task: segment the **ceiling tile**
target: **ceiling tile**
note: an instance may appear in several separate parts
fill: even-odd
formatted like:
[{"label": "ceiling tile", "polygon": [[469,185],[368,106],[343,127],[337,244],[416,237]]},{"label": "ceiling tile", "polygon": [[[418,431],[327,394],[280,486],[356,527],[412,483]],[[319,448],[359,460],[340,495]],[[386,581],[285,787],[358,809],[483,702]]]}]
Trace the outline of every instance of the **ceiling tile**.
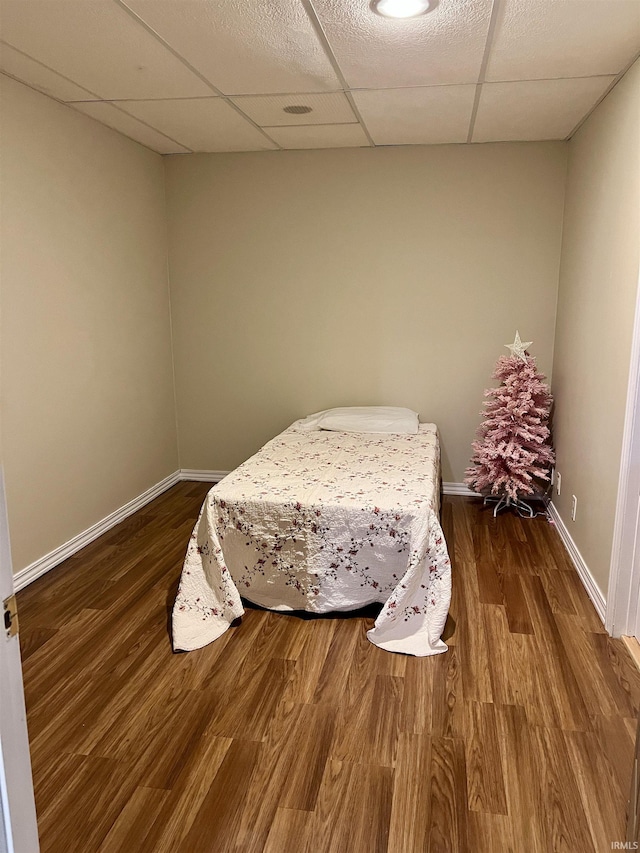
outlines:
[{"label": "ceiling tile", "polygon": [[78,84],[105,99],[131,98],[182,97],[211,94],[211,89],[124,10],[111,0],[2,0],[2,39]]},{"label": "ceiling tile", "polygon": [[63,101],[70,100],[89,99],[93,97],[92,93],[76,85],[50,69],[20,52],[5,44],[0,44],[0,69],[10,75],[40,91],[52,97]]},{"label": "ceiling tile", "polygon": [[483,84],[481,92],[472,142],[501,141],[528,141],[566,138],[577,124],[588,112],[616,77],[599,77]]},{"label": "ceiling tile", "polygon": [[339,124],[337,125],[325,125],[286,127],[278,127],[269,129],[269,134],[283,149],[305,149],[359,147],[370,146],[369,140],[359,124]]},{"label": "ceiling tile", "polygon": [[161,154],[180,153],[189,153],[188,149],[170,140],[109,103],[102,102],[70,103],[73,108],[120,132],[126,136]]},{"label": "ceiling tile", "polygon": [[[234,103],[254,121],[261,126],[275,126],[351,123],[358,121],[346,96],[342,93],[327,94],[281,95],[245,96],[233,98]],[[298,107],[301,106],[311,107],[312,112],[299,114],[285,112],[284,107]]]},{"label": "ceiling tile", "polygon": [[422,17],[402,20],[384,18],[372,12],[368,0],[314,0],[314,5],[332,48],[349,86],[359,88],[379,88],[477,82],[483,56],[493,0],[442,0],[433,11]]},{"label": "ceiling tile", "polygon": [[225,94],[325,91],[339,89],[339,83],[300,0],[191,0],[187,2],[159,2],[155,0],[124,0],[124,2],[216,87]]},{"label": "ceiling tile", "polygon": [[276,147],[258,130],[232,107],[221,98],[213,97],[202,99],[140,101],[126,101],[119,104],[127,112],[141,119],[196,152],[208,152],[266,150]]},{"label": "ceiling tile", "polygon": [[383,145],[452,143],[466,142],[473,107],[476,85],[460,85],[417,88],[358,91],[352,93],[363,121],[376,144]]},{"label": "ceiling tile", "polygon": [[502,0],[500,7],[485,79],[491,81],[505,81],[618,74],[640,50],[640,2],[636,0],[592,0],[588,2],[560,2],[556,0]]}]

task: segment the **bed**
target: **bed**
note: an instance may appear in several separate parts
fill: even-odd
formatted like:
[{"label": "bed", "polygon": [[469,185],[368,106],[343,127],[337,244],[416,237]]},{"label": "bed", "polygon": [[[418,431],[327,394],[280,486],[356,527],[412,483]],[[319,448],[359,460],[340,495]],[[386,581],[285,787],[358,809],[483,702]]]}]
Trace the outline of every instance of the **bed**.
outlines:
[{"label": "bed", "polygon": [[383,606],[367,638],[382,649],[424,657],[447,651],[441,636],[449,608],[451,588],[450,562],[439,519],[439,442],[435,424],[421,424],[416,435],[346,433],[324,430],[308,431],[300,420],[280,434],[208,492],[189,542],[172,617],[174,650],[190,651],[216,640],[244,612],[241,598],[272,610],[313,612],[350,611],[378,601]]}]

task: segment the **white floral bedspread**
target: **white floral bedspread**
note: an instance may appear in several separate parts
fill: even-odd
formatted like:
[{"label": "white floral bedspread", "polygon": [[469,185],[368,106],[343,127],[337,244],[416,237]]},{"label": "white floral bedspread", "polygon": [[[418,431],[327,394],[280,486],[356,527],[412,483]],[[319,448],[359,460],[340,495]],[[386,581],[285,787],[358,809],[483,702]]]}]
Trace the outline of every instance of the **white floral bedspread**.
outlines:
[{"label": "white floral bedspread", "polygon": [[213,488],[207,496],[190,540],[173,611],[173,646],[180,650],[194,650],[216,639],[244,612],[240,596],[270,609],[322,612],[354,610],[376,601],[385,604],[368,635],[372,643],[389,650],[423,656],[447,651],[441,636],[449,608],[451,588],[450,562],[439,520],[439,447],[436,426],[423,423],[417,435],[350,434],[324,431],[301,431],[296,422]]}]

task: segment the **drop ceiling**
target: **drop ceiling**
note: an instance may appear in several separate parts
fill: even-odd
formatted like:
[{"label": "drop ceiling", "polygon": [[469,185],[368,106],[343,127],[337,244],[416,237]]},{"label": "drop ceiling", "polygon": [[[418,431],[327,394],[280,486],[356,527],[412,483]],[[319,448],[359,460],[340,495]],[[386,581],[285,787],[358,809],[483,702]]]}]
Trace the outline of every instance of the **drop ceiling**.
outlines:
[{"label": "drop ceiling", "polygon": [[429,14],[409,20],[393,20],[374,15],[367,0],[0,0],[0,71],[164,154],[181,153],[560,139],[568,138],[640,53],[640,0],[439,0]]}]

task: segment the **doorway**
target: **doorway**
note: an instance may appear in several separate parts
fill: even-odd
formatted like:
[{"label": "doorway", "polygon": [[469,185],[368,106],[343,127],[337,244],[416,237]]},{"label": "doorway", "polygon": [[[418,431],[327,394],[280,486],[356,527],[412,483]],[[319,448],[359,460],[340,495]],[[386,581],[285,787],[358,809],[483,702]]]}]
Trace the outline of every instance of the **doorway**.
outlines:
[{"label": "doorway", "polygon": [[614,636],[628,635],[640,640],[640,416],[640,279],[639,275],[635,314],[621,457],[619,482],[614,529],[605,626],[608,632]]},{"label": "doorway", "polygon": [[2,604],[3,618],[0,628],[0,678],[2,685],[0,704],[0,853],[37,853],[39,848],[26,719],[19,640],[17,629],[17,618],[11,602],[13,594],[13,579],[3,473],[0,465],[0,600]]}]

